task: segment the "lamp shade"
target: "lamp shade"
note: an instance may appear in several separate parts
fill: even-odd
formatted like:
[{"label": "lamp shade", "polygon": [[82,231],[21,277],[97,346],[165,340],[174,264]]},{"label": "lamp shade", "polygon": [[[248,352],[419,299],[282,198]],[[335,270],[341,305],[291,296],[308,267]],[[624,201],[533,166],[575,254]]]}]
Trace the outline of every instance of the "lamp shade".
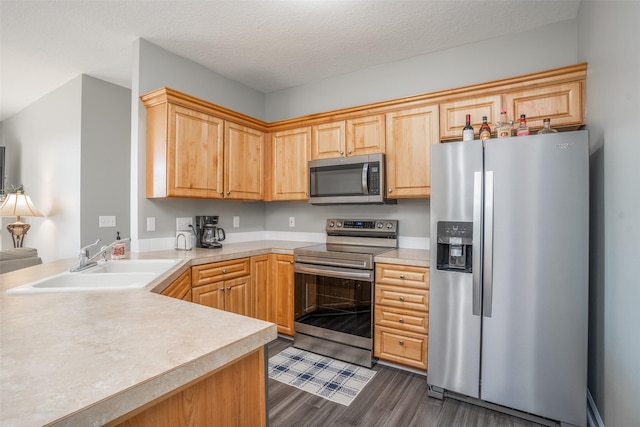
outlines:
[{"label": "lamp shade", "polygon": [[0,216],[5,217],[9,216],[10,217],[30,216],[41,217],[43,216],[34,205],[29,196],[20,191],[16,191],[18,192],[9,194],[0,207]]}]

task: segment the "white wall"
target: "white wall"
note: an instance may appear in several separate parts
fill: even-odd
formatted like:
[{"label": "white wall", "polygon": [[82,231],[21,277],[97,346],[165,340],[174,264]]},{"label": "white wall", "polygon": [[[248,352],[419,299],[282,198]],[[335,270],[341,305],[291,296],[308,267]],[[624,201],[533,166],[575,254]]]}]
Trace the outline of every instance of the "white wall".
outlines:
[{"label": "white wall", "polygon": [[583,2],[580,7],[578,18],[579,61],[588,61],[587,86],[587,109],[592,151],[592,206],[591,247],[592,255],[591,290],[590,357],[589,388],[607,427],[640,426],[640,406],[637,401],[640,394],[640,282],[636,268],[639,258],[637,246],[640,239],[640,193],[637,188],[640,181],[640,138],[637,129],[640,112],[640,56],[637,44],[639,38],[640,2]]}]

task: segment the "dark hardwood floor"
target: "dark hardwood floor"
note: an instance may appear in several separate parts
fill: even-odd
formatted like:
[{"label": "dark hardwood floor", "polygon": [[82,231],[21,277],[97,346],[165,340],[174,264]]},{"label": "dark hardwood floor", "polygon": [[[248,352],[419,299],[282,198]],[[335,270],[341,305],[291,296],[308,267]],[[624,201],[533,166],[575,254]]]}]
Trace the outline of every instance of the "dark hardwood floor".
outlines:
[{"label": "dark hardwood floor", "polygon": [[[376,364],[373,369],[378,372],[371,381],[360,393],[350,406],[344,406],[313,395],[277,381],[269,379],[269,427],[353,426],[380,427],[401,427],[418,426],[422,427],[455,426],[493,427],[498,426],[539,427],[539,424],[452,399],[439,400],[427,396],[427,377],[386,366]],[[269,358],[292,344],[292,342],[281,338],[269,344],[268,349]]]}]

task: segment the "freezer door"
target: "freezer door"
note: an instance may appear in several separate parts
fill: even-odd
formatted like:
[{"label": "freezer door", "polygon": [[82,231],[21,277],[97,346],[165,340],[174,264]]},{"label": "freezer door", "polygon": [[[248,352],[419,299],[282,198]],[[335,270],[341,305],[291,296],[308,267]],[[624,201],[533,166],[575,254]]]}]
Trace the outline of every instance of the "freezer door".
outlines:
[{"label": "freezer door", "polygon": [[485,207],[484,300],[481,381],[481,398],[487,401],[579,426],[586,425],[587,320],[588,296],[588,140],[586,131],[492,140],[487,142],[485,152],[486,194]]},{"label": "freezer door", "polygon": [[[482,185],[481,181],[482,161],[482,146],[480,141],[439,144],[432,146],[430,216],[430,270],[428,368],[427,378],[429,384],[474,397],[479,397],[480,335],[481,329],[479,275],[480,261],[480,248],[479,244]],[[437,225],[439,221],[474,222],[474,212],[477,223],[472,225],[474,235],[472,273],[436,269],[437,245]],[[474,274],[476,278],[475,297],[476,312],[474,316]]]}]

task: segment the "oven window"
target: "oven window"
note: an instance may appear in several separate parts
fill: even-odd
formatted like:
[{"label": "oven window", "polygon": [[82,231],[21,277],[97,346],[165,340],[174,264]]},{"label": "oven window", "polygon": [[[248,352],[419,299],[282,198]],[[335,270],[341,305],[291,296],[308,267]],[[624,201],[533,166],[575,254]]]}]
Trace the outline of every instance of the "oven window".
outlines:
[{"label": "oven window", "polygon": [[296,273],[294,294],[295,298],[295,321],[317,327],[367,338],[371,338],[372,322],[372,283],[370,282],[313,275],[300,273]]}]

